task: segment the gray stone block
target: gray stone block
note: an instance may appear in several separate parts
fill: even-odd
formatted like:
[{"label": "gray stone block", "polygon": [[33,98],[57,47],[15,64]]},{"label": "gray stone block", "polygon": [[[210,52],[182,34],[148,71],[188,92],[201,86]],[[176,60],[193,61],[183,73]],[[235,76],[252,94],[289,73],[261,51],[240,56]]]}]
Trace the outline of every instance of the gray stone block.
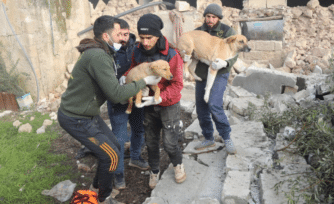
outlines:
[{"label": "gray stone block", "polygon": [[296,86],[297,77],[293,74],[285,73],[268,69],[264,69],[258,68],[251,66],[246,71],[246,75],[239,75],[234,78],[232,85],[235,86],[240,86],[250,92],[261,95],[265,95],[268,92],[274,94],[282,94],[282,86],[288,86],[292,87]]},{"label": "gray stone block", "polygon": [[249,115],[248,111],[249,105],[250,103],[254,105],[257,110],[261,109],[261,108],[264,104],[263,100],[253,97],[249,97],[245,98],[233,98],[230,104],[231,109],[236,113],[242,116],[246,116]]},{"label": "gray stone block", "polygon": [[[265,204],[283,204],[288,203],[288,199],[285,197],[285,193],[288,193],[291,189],[289,184],[290,184],[288,180],[292,181],[297,179],[298,175],[287,175],[277,170],[264,170],[262,174],[261,173],[260,178],[262,189],[262,203]],[[309,186],[310,185],[305,182],[305,180],[302,176],[301,178],[302,182],[301,181],[301,185],[297,186],[301,189],[305,188]],[[276,184],[280,183],[278,182],[283,182],[283,183],[276,193],[274,188]],[[303,199],[300,197],[298,204],[300,204],[304,203]],[[298,196],[298,190],[296,190],[294,195]]]},{"label": "gray stone block", "polygon": [[250,197],[250,176],[251,178],[250,172],[233,171],[229,171],[226,177],[224,184],[222,195],[222,203],[232,203],[234,200],[234,203],[239,204],[248,204],[248,201]]},{"label": "gray stone block", "polygon": [[270,144],[266,135],[264,132],[264,128],[261,122],[248,121],[250,122],[245,122],[235,125],[230,126],[232,130],[231,137],[237,150],[237,154],[228,156],[226,162],[226,168],[229,170],[248,170],[248,166],[252,163],[256,163],[262,166],[267,166],[271,165],[269,158],[271,158],[271,154],[266,151]]},{"label": "gray stone block", "polygon": [[239,86],[230,86],[230,88],[229,95],[235,98],[239,98],[252,97],[256,97],[256,94],[248,92],[247,90]]},{"label": "gray stone block", "polygon": [[165,200],[163,198],[157,197],[150,197],[146,198],[146,199],[143,204],[158,204],[156,203],[163,204],[167,204]]}]

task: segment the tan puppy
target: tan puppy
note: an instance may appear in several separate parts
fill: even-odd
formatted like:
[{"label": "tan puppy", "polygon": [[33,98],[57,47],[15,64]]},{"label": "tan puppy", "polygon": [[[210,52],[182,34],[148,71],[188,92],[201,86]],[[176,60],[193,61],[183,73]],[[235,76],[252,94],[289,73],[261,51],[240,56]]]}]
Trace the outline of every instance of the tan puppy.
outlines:
[{"label": "tan puppy", "polygon": [[196,66],[199,60],[200,61],[210,66],[208,73],[207,82],[205,90],[204,100],[208,103],[210,92],[212,87],[218,70],[213,70],[210,65],[218,58],[223,60],[227,60],[233,58],[240,52],[248,52],[251,50],[246,43],[248,42],[246,37],[242,35],[236,35],[223,39],[215,36],[211,36],[208,32],[198,30],[194,30],[183,34],[179,40],[179,43],[177,47],[180,52],[181,56],[186,63],[185,66],[185,70],[188,69],[192,76],[197,80],[202,81],[195,73]]},{"label": "tan puppy", "polygon": [[[126,80],[125,84],[130,83],[133,81],[137,81],[146,77],[147,76],[159,76],[166,79],[166,80],[170,80],[174,77],[173,76],[170,71],[170,67],[168,62],[164,60],[156,60],[158,61],[150,62],[151,63],[146,62],[142,63],[130,70],[127,76],[126,75]],[[160,89],[158,85],[150,86],[150,87],[155,93],[154,97],[155,101],[158,101],[160,96]],[[141,89],[136,95],[136,99],[135,104],[138,107],[141,103],[143,93]],[[129,114],[132,112],[133,102],[133,97],[132,97],[128,99],[129,104],[126,113]]]}]

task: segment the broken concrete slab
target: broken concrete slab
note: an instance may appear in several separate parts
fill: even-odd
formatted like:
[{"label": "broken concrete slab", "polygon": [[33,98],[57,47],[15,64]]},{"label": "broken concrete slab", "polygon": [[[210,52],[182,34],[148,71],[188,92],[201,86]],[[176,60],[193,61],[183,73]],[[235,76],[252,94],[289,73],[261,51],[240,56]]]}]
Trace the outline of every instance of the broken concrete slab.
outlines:
[{"label": "broken concrete slab", "polygon": [[[172,165],[171,165],[166,169],[154,190],[152,191],[151,196],[158,200],[158,197],[166,203],[180,204],[191,203],[200,200],[201,198],[205,198],[216,199],[220,202],[220,196],[221,188],[223,184],[224,177],[222,169],[224,165],[225,161],[226,154],[224,151],[220,151],[216,154],[212,153],[205,155],[210,161],[207,162],[211,164],[211,161],[215,161],[211,166],[208,166],[201,164],[197,161],[190,159],[183,159],[183,162],[187,176],[187,179],[183,183],[179,184],[175,183],[174,172]],[[148,201],[148,197],[146,200]],[[201,159],[205,160],[204,158]]]},{"label": "broken concrete slab", "polygon": [[293,95],[298,92],[299,87],[297,86],[293,87],[285,86],[284,89],[284,94]]},{"label": "broken concrete slab", "polygon": [[229,121],[230,125],[235,125],[241,123],[242,121],[238,118],[232,115],[230,116],[229,117]]},{"label": "broken concrete slab", "polygon": [[161,204],[168,204],[163,198],[157,197],[150,197],[146,198],[146,199],[143,204],[158,204],[156,203]]},{"label": "broken concrete slab", "polygon": [[229,171],[227,175],[225,180],[221,199],[223,203],[233,203],[244,204],[248,204],[248,200],[250,199],[250,176],[251,178],[250,172],[233,171]]},{"label": "broken concrete slab", "polygon": [[251,109],[250,104],[254,105],[255,109],[257,110],[261,109],[262,106],[263,108],[264,102],[262,99],[260,99],[253,97],[247,97],[245,98],[233,98],[229,106],[230,109],[236,113],[242,116],[246,116],[250,114],[248,111],[248,110],[250,107]]},{"label": "broken concrete slab", "polygon": [[[199,124],[199,120],[197,119],[195,119],[191,125],[186,128],[185,133],[189,132],[195,135],[199,135],[197,136],[201,137],[203,136],[202,131],[202,130]],[[216,129],[215,123],[213,122],[214,133],[213,134],[214,138],[219,141],[221,137],[219,135],[218,131]]]},{"label": "broken concrete slab", "polygon": [[319,84],[315,86],[316,90],[316,94],[318,95],[322,95],[330,93],[330,91],[333,86],[333,84],[322,83],[320,84]]},{"label": "broken concrete slab", "polygon": [[212,147],[207,148],[203,150],[195,150],[195,146],[199,144],[202,141],[196,140],[191,142],[187,145],[187,146],[183,151],[183,153],[188,154],[197,154],[206,152],[211,151],[217,150],[218,148],[226,146],[222,143],[218,142],[216,142],[216,145]]},{"label": "broken concrete slab", "polygon": [[305,99],[310,96],[310,94],[308,90],[302,90],[298,92],[292,97],[297,101],[295,102],[299,102],[301,100]]},{"label": "broken concrete slab", "polygon": [[217,199],[205,198],[201,198],[203,199],[198,199],[191,202],[191,204],[220,204],[220,203]]},{"label": "broken concrete slab", "polygon": [[[298,175],[287,175],[278,170],[269,169],[265,169],[261,175],[260,173],[260,178],[262,189],[262,198],[263,204],[275,204],[288,203],[288,198],[285,197],[285,193],[288,193],[290,190],[289,184],[291,184],[288,180],[295,181],[298,177]],[[305,188],[309,186],[309,184],[306,184],[305,180],[303,178],[299,178],[302,180],[301,185],[298,186],[299,190]],[[278,191],[275,191],[275,185],[279,183],[279,182],[283,182]],[[298,196],[298,190],[295,190],[295,196]],[[299,203],[304,203],[303,200],[299,200],[298,204]]]},{"label": "broken concrete slab", "polygon": [[287,86],[294,87],[297,81],[297,77],[293,74],[267,69],[263,69],[252,66],[245,71],[246,74],[241,74],[236,76],[233,81],[232,86],[240,86],[250,92],[260,95],[264,95],[268,92],[274,94],[282,94],[282,86]]},{"label": "broken concrete slab", "polygon": [[279,151],[278,154],[279,159],[278,160],[280,165],[283,169],[281,170],[286,174],[295,174],[299,173],[312,172],[311,169],[312,169],[310,165],[308,165],[304,157],[301,156],[296,154],[292,154],[287,152],[281,151]]},{"label": "broken concrete slab", "polygon": [[226,171],[248,171],[249,169],[249,165],[251,162],[251,160],[246,158],[245,157],[244,155],[240,155],[239,151],[237,154],[233,155],[229,155],[226,160]]},{"label": "broken concrete slab", "polygon": [[288,107],[293,107],[297,106],[294,99],[291,95],[285,94],[274,94],[276,95],[271,95],[268,100],[268,105],[269,103],[270,107],[274,108],[277,112],[282,113],[288,109]]},{"label": "broken concrete slab", "polygon": [[181,110],[183,110],[187,113],[191,114],[194,111],[195,107],[195,103],[194,101],[182,100],[181,98],[180,102],[180,106]]},{"label": "broken concrete slab", "polygon": [[329,101],[333,101],[334,99],[334,94],[328,94],[330,95],[325,95],[323,96],[324,100]]},{"label": "broken concrete slab", "polygon": [[225,94],[224,93],[223,100],[223,106],[224,110],[227,110],[229,105],[233,98],[234,97],[229,96],[231,95]]},{"label": "broken concrete slab", "polygon": [[263,166],[270,166],[271,164],[270,162],[271,154],[267,152],[270,143],[268,140],[268,138],[264,132],[264,128],[261,122],[248,121],[235,125],[230,126],[232,130],[231,137],[237,150],[237,155],[228,155],[226,162],[226,168],[231,170],[238,169],[243,170],[248,169],[249,163],[255,163],[259,164]]},{"label": "broken concrete slab", "polygon": [[239,86],[230,86],[229,93],[229,95],[235,98],[239,98],[252,97],[256,97],[256,94],[249,92],[245,89]]},{"label": "broken concrete slab", "polygon": [[201,184],[204,188],[201,188],[201,191],[198,192],[198,198],[208,198],[220,200],[222,191],[223,189],[223,183],[225,179],[225,172],[224,170],[227,154],[225,150],[222,150],[215,153],[198,154],[197,161],[207,165],[208,165],[209,168],[203,178]]}]

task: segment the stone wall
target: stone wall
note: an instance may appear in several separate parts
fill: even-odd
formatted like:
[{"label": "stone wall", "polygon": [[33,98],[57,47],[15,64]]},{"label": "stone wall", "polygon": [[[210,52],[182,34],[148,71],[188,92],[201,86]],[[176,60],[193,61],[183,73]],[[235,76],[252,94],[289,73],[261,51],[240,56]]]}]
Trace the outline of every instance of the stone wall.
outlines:
[{"label": "stone wall", "polygon": [[266,65],[270,63],[273,67],[278,68],[282,67],[286,55],[282,47],[282,41],[256,41],[252,40],[248,42],[249,47],[252,49],[251,52],[245,53],[241,53],[239,54],[239,58],[243,60],[246,63],[250,64],[254,62],[255,61],[261,64],[266,64]]},{"label": "stone wall", "polygon": [[287,0],[244,0],[243,4],[244,8],[271,8],[277,6],[287,6]]},{"label": "stone wall", "polygon": [[[89,14],[89,5],[88,1],[76,0],[71,0],[70,16],[66,16],[65,8],[55,4],[56,1],[52,1],[51,8],[53,28],[53,32],[51,32],[49,8],[45,0],[28,0],[24,1],[18,0],[12,0],[10,1],[0,1],[0,5],[4,3],[9,20],[28,55],[34,67],[39,82],[40,92],[40,98],[46,97],[52,91],[64,80],[64,74],[67,65],[71,63],[78,58],[79,54],[74,47],[79,43],[80,39],[75,33],[89,26],[91,21]],[[22,76],[21,80],[21,84],[24,88],[26,92],[30,92],[35,100],[37,95],[37,88],[33,72],[23,52],[15,38],[6,20],[5,15],[1,5],[0,16],[0,41],[4,48],[1,56],[5,59],[7,69],[10,68],[12,64],[18,62],[17,71],[29,74],[28,78]],[[54,50],[53,52],[52,34],[54,38]],[[81,38],[89,36],[89,34],[81,36]]]}]

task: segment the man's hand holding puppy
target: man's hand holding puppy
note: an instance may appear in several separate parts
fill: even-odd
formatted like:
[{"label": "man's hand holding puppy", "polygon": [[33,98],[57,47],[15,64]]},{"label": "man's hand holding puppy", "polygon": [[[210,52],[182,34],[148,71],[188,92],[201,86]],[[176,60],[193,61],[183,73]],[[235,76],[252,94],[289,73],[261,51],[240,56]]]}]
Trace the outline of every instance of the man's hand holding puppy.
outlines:
[{"label": "man's hand holding puppy", "polygon": [[141,103],[140,107],[139,105],[138,108],[141,108],[145,106],[156,105],[162,102],[162,98],[160,96],[159,99],[160,100],[156,101],[154,100],[154,96],[146,96],[148,97],[144,97],[141,99],[145,102]]},{"label": "man's hand holding puppy", "polygon": [[212,62],[211,67],[212,69],[216,70],[220,70],[220,69],[228,67],[229,65],[227,61],[217,58],[216,58],[214,62]]},{"label": "man's hand holding puppy", "polygon": [[154,76],[148,76],[144,78],[144,80],[147,86],[148,85],[156,85],[160,82],[161,78],[162,77]]}]

